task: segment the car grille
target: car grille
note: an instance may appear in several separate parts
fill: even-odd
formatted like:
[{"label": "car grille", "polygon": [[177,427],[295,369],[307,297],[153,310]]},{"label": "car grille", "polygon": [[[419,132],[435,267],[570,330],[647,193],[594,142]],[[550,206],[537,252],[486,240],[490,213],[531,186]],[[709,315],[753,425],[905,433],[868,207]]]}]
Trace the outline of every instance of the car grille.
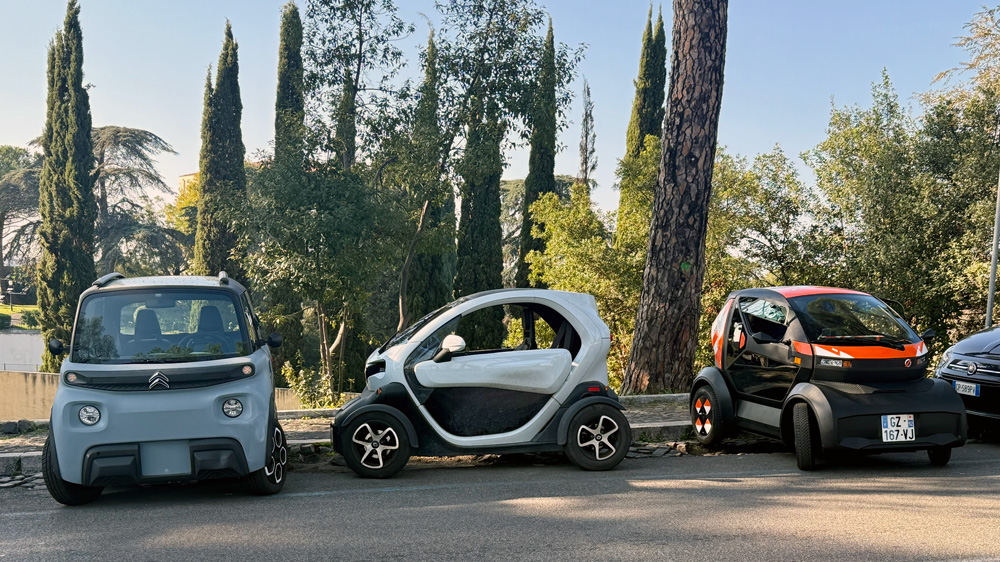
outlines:
[{"label": "car grille", "polygon": [[953,359],[946,368],[961,373],[968,373],[970,366],[974,364],[976,366],[974,372],[981,374],[996,376],[1000,377],[1000,366],[994,364],[972,361],[965,359]]},{"label": "car grille", "polygon": [[[955,358],[939,374],[949,380],[957,380],[981,385],[979,397],[960,394],[967,410],[994,415],[1000,415],[1000,364],[975,361],[967,358],[961,359]],[[968,371],[971,364],[976,364],[975,377]]]}]

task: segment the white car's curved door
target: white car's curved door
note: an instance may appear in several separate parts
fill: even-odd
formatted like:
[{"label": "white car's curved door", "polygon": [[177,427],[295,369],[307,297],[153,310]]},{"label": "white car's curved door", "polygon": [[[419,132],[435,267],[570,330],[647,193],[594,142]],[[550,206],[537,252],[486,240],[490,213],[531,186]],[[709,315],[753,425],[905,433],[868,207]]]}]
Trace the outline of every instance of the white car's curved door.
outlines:
[{"label": "white car's curved door", "polygon": [[572,364],[570,351],[563,349],[536,349],[532,350],[511,350],[458,356],[443,362],[426,361],[415,365],[414,372],[420,384],[429,388],[477,387],[502,389],[550,395],[559,390],[569,374]]}]

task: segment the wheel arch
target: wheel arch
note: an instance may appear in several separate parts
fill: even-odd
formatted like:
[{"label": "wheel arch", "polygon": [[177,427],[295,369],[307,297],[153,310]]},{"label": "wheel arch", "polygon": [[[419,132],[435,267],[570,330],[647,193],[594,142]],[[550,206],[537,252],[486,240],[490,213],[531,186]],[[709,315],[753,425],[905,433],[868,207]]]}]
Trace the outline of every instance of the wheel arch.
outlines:
[{"label": "wheel arch", "polygon": [[557,437],[557,444],[561,446],[566,445],[568,438],[568,433],[570,421],[579,411],[588,406],[598,404],[604,404],[612,406],[621,411],[625,411],[625,407],[617,401],[607,397],[599,396],[589,396],[581,399],[570,406],[562,416],[559,422]]},{"label": "wheel arch", "polygon": [[808,405],[816,420],[820,435],[820,442],[823,449],[832,448],[836,443],[836,427],[831,404],[821,389],[815,385],[807,382],[800,382],[794,386],[786,398],[782,406],[779,429],[782,442],[791,448],[794,442],[793,411],[795,404],[804,403]]},{"label": "wheel arch", "polygon": [[723,422],[730,427],[734,427],[736,423],[735,405],[724,378],[720,370],[717,367],[711,366],[702,369],[694,379],[689,395],[689,409],[694,396],[698,389],[704,386],[710,386],[720,402],[717,406],[721,414]]}]

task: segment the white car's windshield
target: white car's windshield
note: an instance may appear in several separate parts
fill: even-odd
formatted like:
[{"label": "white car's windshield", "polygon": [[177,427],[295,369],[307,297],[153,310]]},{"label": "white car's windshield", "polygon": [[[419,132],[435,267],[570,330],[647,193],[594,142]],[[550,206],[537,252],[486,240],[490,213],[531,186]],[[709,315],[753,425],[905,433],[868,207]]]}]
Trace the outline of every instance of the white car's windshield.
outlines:
[{"label": "white car's windshield", "polygon": [[105,364],[186,362],[247,355],[251,349],[248,329],[248,318],[244,317],[234,295],[228,291],[199,289],[168,289],[115,290],[88,296],[81,305],[73,337],[71,362]]}]

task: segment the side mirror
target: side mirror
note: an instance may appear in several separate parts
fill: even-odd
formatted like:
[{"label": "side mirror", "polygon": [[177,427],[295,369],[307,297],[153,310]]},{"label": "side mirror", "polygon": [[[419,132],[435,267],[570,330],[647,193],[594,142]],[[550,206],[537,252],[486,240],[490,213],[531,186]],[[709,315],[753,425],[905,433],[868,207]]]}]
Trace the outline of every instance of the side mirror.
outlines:
[{"label": "side mirror", "polygon": [[48,344],[48,349],[51,354],[58,357],[64,354],[65,352],[64,344],[60,340],[56,339],[51,339]]},{"label": "side mirror", "polygon": [[464,351],[466,347],[466,342],[460,336],[454,335],[448,335],[443,339],[440,351],[436,354],[432,360],[439,363],[449,361],[454,354]]},{"label": "side mirror", "polygon": [[928,329],[921,334],[920,335],[921,339],[925,341],[925,342],[933,340],[936,336],[936,332],[932,329]]},{"label": "side mirror", "polygon": [[277,348],[281,346],[283,341],[282,336],[278,333],[275,332],[270,334],[266,340],[267,345],[272,348]]},{"label": "side mirror", "polygon": [[770,335],[762,332],[755,332],[751,334],[752,339],[757,343],[762,344],[779,343],[779,341]]}]

